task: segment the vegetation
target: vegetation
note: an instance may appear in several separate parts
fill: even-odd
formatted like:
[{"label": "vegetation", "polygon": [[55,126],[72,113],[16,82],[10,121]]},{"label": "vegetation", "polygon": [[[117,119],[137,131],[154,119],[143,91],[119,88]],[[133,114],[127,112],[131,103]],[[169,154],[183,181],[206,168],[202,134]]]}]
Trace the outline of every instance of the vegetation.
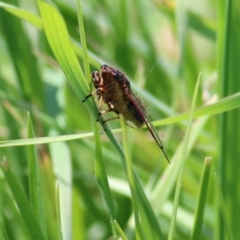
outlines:
[{"label": "vegetation", "polygon": [[[0,239],[148,239],[237,239],[240,234],[238,224],[240,220],[239,188],[237,184],[240,179],[239,145],[240,99],[240,38],[239,29],[240,23],[239,4],[236,0],[212,2],[204,1],[186,4],[182,1],[173,2],[156,0],[112,1],[76,0],[34,1],[0,0],[0,153],[1,161],[0,196]],[[160,136],[171,163],[169,164],[146,128],[136,130],[126,127],[122,119],[108,122],[106,133],[97,121],[99,108],[92,97],[82,104],[82,101],[93,89],[90,72],[100,69],[101,63],[120,68],[129,78],[133,90],[143,101]],[[107,118],[115,115],[110,113],[100,119]]]}]

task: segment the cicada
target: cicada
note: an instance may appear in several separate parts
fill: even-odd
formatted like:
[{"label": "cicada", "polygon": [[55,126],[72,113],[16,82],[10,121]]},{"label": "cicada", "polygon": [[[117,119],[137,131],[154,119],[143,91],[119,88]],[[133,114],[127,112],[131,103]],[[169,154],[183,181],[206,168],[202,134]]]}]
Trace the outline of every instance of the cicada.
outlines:
[{"label": "cicada", "polygon": [[[169,163],[169,159],[165,151],[162,143],[155,128],[154,127],[149,118],[147,112],[140,99],[132,92],[130,83],[126,76],[120,71],[114,68],[107,65],[102,65],[100,71],[93,71],[91,75],[94,86],[96,90],[87,96],[83,101],[84,102],[90,97],[96,94],[98,97],[100,110],[99,115],[104,114],[108,112],[114,112],[118,115],[116,117],[105,120],[104,123],[110,120],[118,119],[120,114],[124,117],[125,122],[129,125],[128,123],[130,122],[138,128],[140,128],[145,124],[154,139],[162,151],[166,158]],[[107,104],[108,108],[109,109],[101,111],[103,102]]]}]

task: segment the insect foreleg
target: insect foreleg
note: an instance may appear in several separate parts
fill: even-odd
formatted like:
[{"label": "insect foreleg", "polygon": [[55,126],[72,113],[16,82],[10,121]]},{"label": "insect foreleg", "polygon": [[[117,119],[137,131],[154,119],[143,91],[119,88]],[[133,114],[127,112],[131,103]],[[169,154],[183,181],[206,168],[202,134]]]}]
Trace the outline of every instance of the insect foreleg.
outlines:
[{"label": "insect foreleg", "polygon": [[90,94],[85,97],[82,101],[83,102],[84,102],[89,98],[91,97],[95,94],[99,92],[98,88],[97,90],[96,90]]}]

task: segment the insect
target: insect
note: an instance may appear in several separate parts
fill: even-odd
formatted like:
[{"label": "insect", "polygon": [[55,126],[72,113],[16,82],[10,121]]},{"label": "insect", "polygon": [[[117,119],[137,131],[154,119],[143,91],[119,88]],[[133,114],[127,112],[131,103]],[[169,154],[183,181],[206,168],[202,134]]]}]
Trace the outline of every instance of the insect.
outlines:
[{"label": "insect", "polygon": [[[96,94],[98,96],[97,100],[99,100],[99,116],[108,112],[116,112],[117,116],[106,120],[102,123],[106,123],[108,121],[119,118],[119,114],[122,114],[126,123],[129,125],[129,122],[133,123],[137,128],[141,128],[145,124],[154,139],[162,151],[166,158],[169,163],[170,163],[161,141],[156,130],[150,121],[147,113],[145,108],[138,97],[131,91],[130,83],[126,76],[123,73],[116,69],[107,65],[102,65],[100,71],[93,71],[91,75],[94,86],[96,90],[90,94],[86,96],[82,102],[84,102],[90,97]],[[107,104],[108,108],[109,109],[101,111],[103,102]]]}]

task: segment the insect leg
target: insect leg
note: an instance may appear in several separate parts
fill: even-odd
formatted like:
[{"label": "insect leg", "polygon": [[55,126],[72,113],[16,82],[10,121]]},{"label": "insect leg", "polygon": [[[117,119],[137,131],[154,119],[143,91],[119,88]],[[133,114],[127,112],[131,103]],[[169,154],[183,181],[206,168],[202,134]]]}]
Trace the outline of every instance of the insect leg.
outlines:
[{"label": "insect leg", "polygon": [[98,94],[100,90],[98,89],[96,90],[90,94],[85,97],[82,101],[83,102],[85,102],[88,98],[93,96],[94,94]]},{"label": "insect leg", "polygon": [[119,115],[116,117],[114,117],[104,120],[102,123],[104,127],[104,131],[106,131],[106,127],[105,126],[106,122],[111,121],[117,119],[119,119]]},{"label": "insect leg", "polygon": [[[108,106],[109,108],[108,110],[104,110],[99,112],[99,116],[100,116],[109,112],[113,111],[118,115],[117,117],[113,117],[105,120],[103,121],[102,122],[102,123],[104,127],[104,131],[106,131],[106,127],[105,126],[106,122],[117,119],[119,119],[119,114],[118,112],[114,110],[114,105],[110,102],[108,102]],[[99,118],[96,120],[99,121]]]},{"label": "insect leg", "polygon": [[[104,110],[99,112],[98,116],[100,116],[96,119],[97,123],[99,121],[99,117],[102,115],[107,113],[113,111],[113,109],[107,109],[109,110]],[[102,122],[107,122],[105,120]]]},{"label": "insect leg", "polygon": [[119,119],[119,114],[117,117],[113,117],[105,120],[102,122],[104,124],[109,121],[116,120],[114,119]]}]

